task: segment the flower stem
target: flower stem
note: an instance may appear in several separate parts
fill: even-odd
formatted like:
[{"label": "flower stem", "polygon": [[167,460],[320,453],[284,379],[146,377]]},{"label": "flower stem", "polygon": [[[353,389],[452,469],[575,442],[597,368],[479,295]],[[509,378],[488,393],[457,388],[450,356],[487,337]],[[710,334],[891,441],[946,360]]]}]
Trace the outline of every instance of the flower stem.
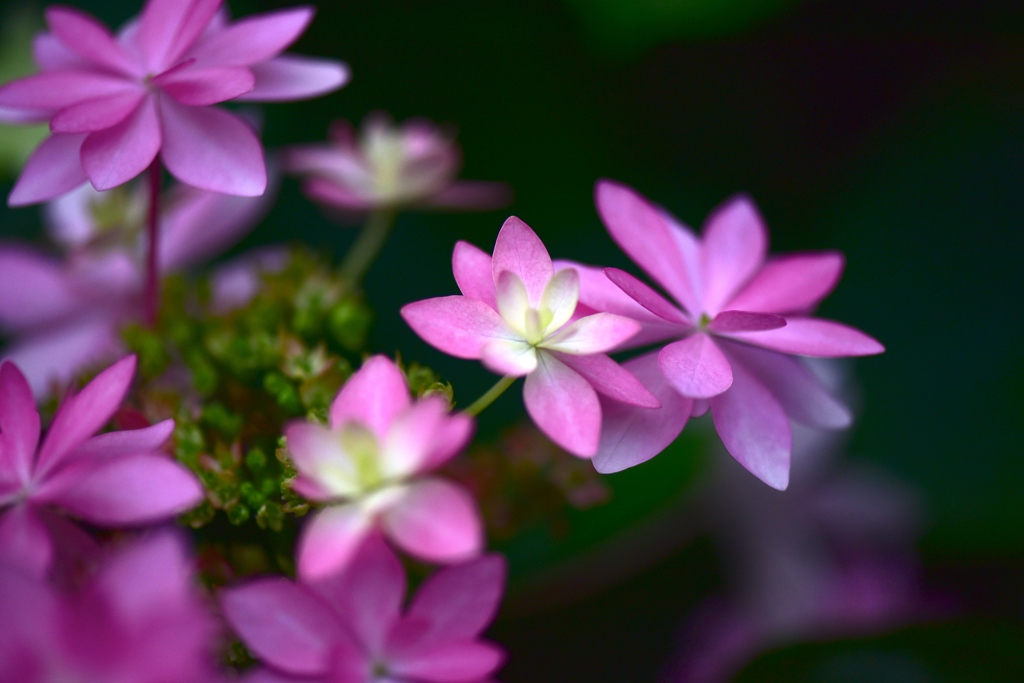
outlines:
[{"label": "flower stem", "polygon": [[467,414],[474,417],[478,415],[499,397],[518,377],[513,376],[505,376],[500,379],[486,392],[481,396],[464,411]]},{"label": "flower stem", "polygon": [[155,327],[159,311],[160,292],[158,251],[159,239],[159,201],[161,185],[161,170],[159,158],[155,158],[147,171],[149,186],[149,202],[147,222],[148,247],[146,262],[146,275],[144,301],[145,317],[147,324]]},{"label": "flower stem", "polygon": [[393,208],[380,208],[372,212],[356,241],[347,254],[341,266],[341,273],[352,286],[357,285],[361,280],[381,250],[394,224],[396,212]]}]

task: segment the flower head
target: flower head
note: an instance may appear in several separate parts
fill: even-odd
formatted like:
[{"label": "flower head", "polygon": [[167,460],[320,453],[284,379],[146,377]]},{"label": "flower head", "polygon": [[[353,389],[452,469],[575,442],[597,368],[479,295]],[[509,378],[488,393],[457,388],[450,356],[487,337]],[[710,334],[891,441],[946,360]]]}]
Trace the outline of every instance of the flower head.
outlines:
[{"label": "flower head", "polygon": [[288,449],[298,473],[292,484],[295,490],[310,500],[328,505],[305,525],[299,542],[298,565],[299,574],[312,580],[346,565],[360,544],[377,526],[407,552],[428,560],[446,562],[461,561],[478,553],[482,544],[480,519],[472,498],[462,488],[442,479],[424,475],[458,454],[471,437],[473,422],[466,414],[450,415],[447,401],[436,395],[412,403],[404,375],[393,362],[381,355],[369,358],[341,389],[331,405],[328,426],[302,421],[291,422],[285,429]]},{"label": "flower head", "polygon": [[52,199],[88,181],[98,190],[107,190],[129,181],[148,167],[158,155],[171,174],[182,182],[211,191],[246,196],[262,195],[267,183],[262,147],[250,126],[236,116],[211,105],[227,101],[280,101],[316,96],[338,88],[347,80],[347,69],[340,63],[281,54],[306,28],[314,11],[307,7],[259,15],[230,24],[221,10],[222,0],[149,0],[138,18],[129,21],[116,35],[81,11],[59,6],[46,10],[49,31],[36,38],[35,57],[41,72],[0,87],[0,108],[15,110],[19,119],[49,120],[52,133],[34,152],[8,199],[13,207]]},{"label": "flower head", "polygon": [[493,257],[466,243],[457,244],[453,257],[453,271],[463,295],[430,299],[403,306],[402,317],[426,341],[442,351],[461,358],[478,359],[491,370],[507,376],[525,376],[524,401],[532,420],[557,444],[578,456],[589,457],[596,453],[601,426],[598,392],[618,402],[648,407],[659,406],[657,399],[635,378],[605,355],[641,330],[638,322],[609,312],[577,317],[579,274],[573,267],[556,271],[546,249],[535,233],[517,217],[507,219],[496,240]]}]

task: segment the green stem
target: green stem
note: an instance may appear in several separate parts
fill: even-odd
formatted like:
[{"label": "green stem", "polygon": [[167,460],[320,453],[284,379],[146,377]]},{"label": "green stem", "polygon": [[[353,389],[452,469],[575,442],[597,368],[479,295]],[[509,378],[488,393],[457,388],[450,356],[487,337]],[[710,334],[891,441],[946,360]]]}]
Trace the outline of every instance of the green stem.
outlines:
[{"label": "green stem", "polygon": [[505,376],[500,379],[486,392],[481,396],[464,411],[467,414],[474,417],[478,415],[503,393],[518,378],[514,376]]},{"label": "green stem", "polygon": [[372,212],[356,241],[348,252],[341,266],[341,273],[352,286],[358,285],[384,245],[393,226],[397,211],[391,208],[381,208]]}]

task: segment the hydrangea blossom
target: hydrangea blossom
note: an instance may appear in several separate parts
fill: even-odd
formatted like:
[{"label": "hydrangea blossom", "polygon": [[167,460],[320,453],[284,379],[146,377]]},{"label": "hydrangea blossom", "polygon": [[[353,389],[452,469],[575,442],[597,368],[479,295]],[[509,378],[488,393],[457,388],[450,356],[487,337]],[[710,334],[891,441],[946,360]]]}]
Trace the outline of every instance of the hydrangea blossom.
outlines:
[{"label": "hydrangea blossom", "polygon": [[158,154],[175,179],[202,189],[252,197],[263,193],[267,182],[262,146],[249,124],[214,105],[226,101],[284,101],[320,95],[342,86],[349,76],[342,63],[280,54],[303,33],[314,12],[307,7],[268,13],[229,23],[221,10],[222,0],[148,0],[139,18],[130,20],[115,36],[93,18],[72,8],[50,7],[45,16],[50,30],[37,38],[33,52],[42,72],[11,82],[0,89],[0,107],[15,111],[17,119],[49,120],[52,133],[33,153],[8,200],[12,207],[49,200],[89,181],[98,190],[107,190],[129,181],[150,166]]},{"label": "hydrangea blossom", "polygon": [[0,680],[22,683],[49,683],[55,681],[103,681],[107,683],[211,683],[222,680],[213,665],[213,647],[218,629],[194,587],[184,543],[174,533],[166,532],[135,542],[107,559],[81,590],[68,594],[55,591],[40,579],[0,564],[0,613],[4,614],[4,628],[0,630]]},{"label": "hydrangea blossom", "polygon": [[248,683],[375,683],[385,681],[396,683],[481,683],[502,664],[503,654],[498,647],[480,639],[480,634],[494,618],[503,590],[506,563],[496,554],[438,571],[422,585],[404,614],[401,606],[406,590],[406,577],[399,560],[378,538],[364,545],[346,572],[327,576],[315,583],[290,581],[282,577],[261,579],[223,592],[221,601],[227,620],[251,652],[269,667],[250,678]]},{"label": "hydrangea blossom", "polygon": [[77,394],[64,399],[39,449],[40,417],[26,379],[12,362],[0,363],[0,558],[38,573],[49,569],[55,552],[51,529],[68,525],[53,512],[59,510],[98,526],[113,527],[134,526],[168,519],[198,504],[203,498],[202,486],[188,470],[158,450],[173,432],[174,423],[171,419],[143,429],[95,434],[118,410],[134,373],[136,358],[130,355],[103,371]]},{"label": "hydrangea blossom", "polygon": [[500,230],[492,257],[465,242],[458,243],[453,254],[453,274],[464,296],[441,297],[408,304],[401,311],[406,322],[428,343],[456,357],[481,360],[488,369],[509,377],[525,376],[524,401],[531,418],[555,443],[578,456],[589,457],[597,452],[602,416],[597,392],[619,402],[651,409],[660,403],[638,380],[604,354],[640,332],[639,322],[607,312],[575,316],[581,281],[574,267],[555,271],[548,252],[536,234],[518,218],[510,217]]},{"label": "hydrangea blossom", "polygon": [[621,470],[653,457],[677,436],[689,417],[710,409],[717,430],[729,452],[746,468],[775,489],[787,488],[791,450],[790,419],[823,428],[841,428],[849,425],[850,412],[826,390],[796,356],[839,357],[882,353],[882,345],[862,332],[836,322],[810,317],[811,310],[837,284],[844,260],[835,252],[795,254],[766,260],[767,231],[752,202],[743,196],[733,199],[711,214],[701,239],[625,186],[604,180],[597,184],[596,201],[599,212],[614,241],[672,296],[673,302],[623,270],[605,269],[606,279],[589,272],[580,299],[590,307],[629,315],[645,323],[636,343],[670,342],[660,350],[633,360],[626,365],[651,388],[665,407],[643,414],[624,406],[613,406],[595,465],[603,473]]},{"label": "hydrangea blossom", "polygon": [[450,415],[447,400],[433,395],[412,403],[403,372],[385,356],[373,356],[348,380],[331,403],[328,426],[302,421],[291,422],[285,429],[288,450],[298,472],[291,486],[307,499],[328,505],[311,518],[303,528],[297,552],[299,574],[311,580],[343,568],[366,537],[378,527],[403,549],[428,561],[457,562],[479,553],[482,542],[481,522],[474,501],[464,489],[443,479],[424,475],[454,457],[467,444],[473,429],[472,419],[462,414]]},{"label": "hydrangea blossom", "polygon": [[384,114],[368,116],[363,125],[361,136],[357,139],[349,121],[337,121],[331,127],[329,144],[296,146],[285,152],[285,169],[307,177],[303,187],[307,195],[318,202],[349,212],[363,212],[375,209],[414,206],[456,209],[483,209],[502,206],[508,202],[511,193],[504,183],[455,180],[461,164],[460,150],[452,138],[426,119],[413,119],[397,127]]}]

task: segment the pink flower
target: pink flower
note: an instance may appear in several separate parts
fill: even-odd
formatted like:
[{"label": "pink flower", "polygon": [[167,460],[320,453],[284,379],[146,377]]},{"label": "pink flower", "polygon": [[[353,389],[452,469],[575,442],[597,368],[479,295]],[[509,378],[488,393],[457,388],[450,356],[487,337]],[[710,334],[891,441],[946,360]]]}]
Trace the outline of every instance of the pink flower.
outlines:
[{"label": "pink flower", "polygon": [[589,457],[597,451],[602,418],[597,392],[617,401],[653,409],[660,403],[640,382],[604,354],[638,333],[639,323],[611,312],[576,317],[580,283],[578,271],[569,267],[556,272],[546,249],[535,233],[518,218],[510,217],[499,232],[492,257],[464,242],[457,243],[453,256],[454,276],[464,295],[435,298],[408,304],[401,311],[406,322],[428,343],[456,357],[481,360],[488,369],[509,377],[525,376],[524,401],[531,418],[555,443],[578,456]]},{"label": "pink flower", "polygon": [[55,549],[51,536],[54,526],[63,527],[69,524],[54,513],[56,509],[101,527],[135,526],[165,520],[191,508],[203,499],[203,488],[188,470],[158,450],[173,432],[174,424],[171,419],[143,429],[94,435],[111,418],[120,405],[132,379],[136,360],[130,355],[103,371],[77,394],[64,399],[39,449],[40,418],[27,382],[16,366],[9,362],[0,363],[0,558],[41,573],[51,565]]},{"label": "pink flower", "polygon": [[833,252],[794,254],[765,261],[768,234],[754,205],[745,196],[732,199],[712,214],[700,239],[628,187],[603,180],[596,187],[597,208],[614,241],[672,296],[672,302],[629,274],[616,269],[587,273],[581,300],[591,308],[627,314],[643,322],[646,329],[632,341],[636,344],[672,340],[660,350],[625,364],[661,399],[663,409],[644,413],[619,405],[607,423],[595,465],[602,472],[616,472],[651,458],[673,441],[690,416],[710,410],[717,430],[729,452],[752,473],[775,489],[787,488],[791,450],[790,419],[821,428],[843,428],[849,425],[850,415],[795,356],[837,357],[876,354],[884,350],[880,343],[859,331],[833,321],[808,317],[814,306],[837,284],[842,266],[842,256]]},{"label": "pink flower", "polygon": [[34,54],[42,72],[0,87],[0,107],[17,110],[21,119],[49,120],[53,134],[35,150],[7,201],[13,206],[42,202],[69,191],[89,180],[97,190],[109,190],[139,175],[159,155],[174,178],[200,189],[252,197],[263,193],[267,182],[262,146],[249,124],[213,105],[225,101],[281,101],[316,96],[339,88],[349,77],[343,63],[280,54],[304,31],[313,14],[312,8],[300,8],[254,16],[229,25],[218,0],[149,0],[138,18],[128,22],[115,37],[92,17],[71,8],[52,7],[45,12],[50,31],[37,37]]},{"label": "pink flower", "polygon": [[345,573],[328,576],[318,583],[294,583],[282,577],[261,579],[223,592],[221,600],[226,618],[250,651],[271,669],[257,673],[249,683],[290,682],[370,683],[387,680],[396,683],[480,683],[501,665],[503,651],[478,637],[495,615],[503,591],[505,564],[501,556],[491,555],[437,572],[422,585],[406,611],[401,610],[407,582],[400,562],[382,541],[376,539],[364,545]]},{"label": "pink flower", "polygon": [[412,403],[403,373],[387,357],[373,356],[344,385],[331,405],[328,427],[299,420],[286,425],[287,446],[299,475],[293,481],[294,489],[308,499],[328,505],[304,525],[297,550],[299,574],[309,581],[345,567],[362,541],[378,526],[401,548],[428,561],[457,562],[478,554],[482,544],[481,522],[474,501],[463,488],[436,477],[422,476],[455,456],[468,442],[474,425],[470,417],[461,414],[449,415],[447,401],[435,395]]},{"label": "pink flower", "polygon": [[369,116],[364,122],[361,138],[357,140],[348,121],[336,121],[331,128],[331,142],[326,145],[293,146],[285,155],[286,170],[309,177],[303,186],[306,194],[316,201],[350,212],[362,212],[384,207],[420,206],[453,209],[485,209],[503,206],[510,200],[510,191],[504,183],[455,180],[461,165],[460,149],[451,138],[426,119],[412,119],[400,127],[393,126],[388,116],[378,114]]},{"label": "pink flower", "polygon": [[5,615],[4,628],[0,630],[0,680],[22,683],[45,683],[55,681],[103,681],[109,683],[211,683],[216,679],[212,648],[218,631],[195,589],[183,543],[174,533],[165,532],[131,544],[108,559],[82,589],[70,595],[56,592],[40,579],[0,564],[0,610]]}]

